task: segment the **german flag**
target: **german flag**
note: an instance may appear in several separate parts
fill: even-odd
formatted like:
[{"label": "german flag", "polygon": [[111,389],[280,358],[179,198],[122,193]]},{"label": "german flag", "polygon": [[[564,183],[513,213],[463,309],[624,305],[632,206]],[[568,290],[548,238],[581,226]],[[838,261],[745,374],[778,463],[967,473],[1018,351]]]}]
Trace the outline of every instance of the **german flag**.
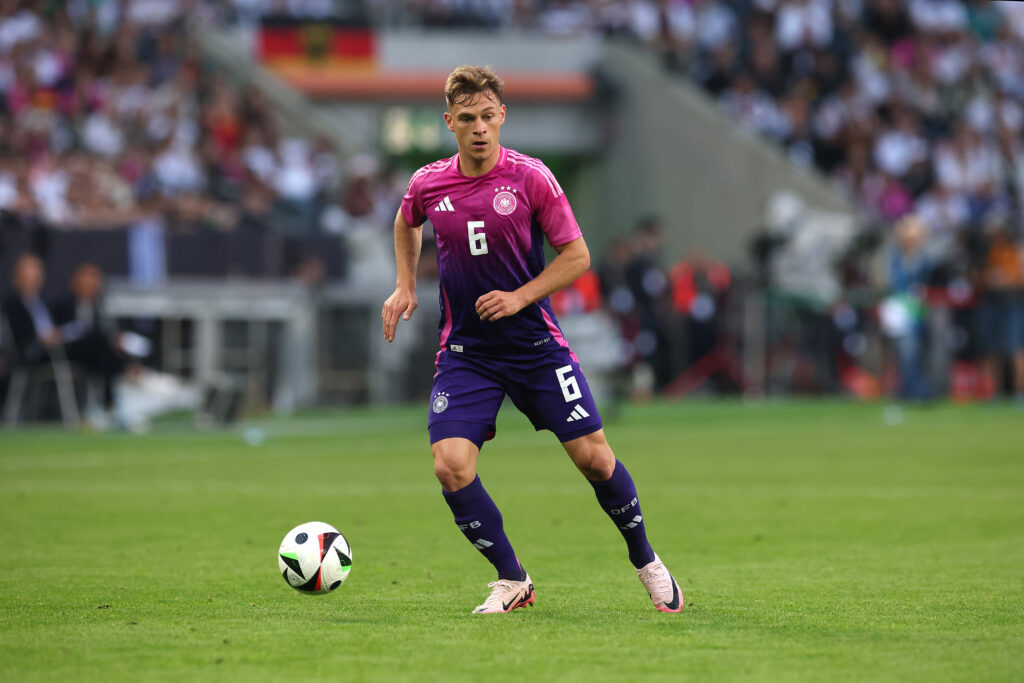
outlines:
[{"label": "german flag", "polygon": [[262,21],[259,39],[259,52],[261,60],[272,70],[290,74],[314,76],[319,72],[337,73],[341,71],[358,72],[374,70],[376,57],[376,41],[372,28],[330,20],[306,21],[287,18],[268,17]]}]

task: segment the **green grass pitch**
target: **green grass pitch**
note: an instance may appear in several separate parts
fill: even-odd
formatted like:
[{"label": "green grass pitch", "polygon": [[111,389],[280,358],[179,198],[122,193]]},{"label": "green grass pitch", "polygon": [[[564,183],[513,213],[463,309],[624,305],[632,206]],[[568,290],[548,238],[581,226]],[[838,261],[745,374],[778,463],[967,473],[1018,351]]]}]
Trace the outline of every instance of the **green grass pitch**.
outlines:
[{"label": "green grass pitch", "polygon": [[[678,577],[688,600],[682,615],[657,614],[627,560],[623,542],[550,433],[534,433],[516,412],[502,412],[498,438],[482,452],[480,475],[504,513],[507,532],[536,584],[537,604],[500,617],[468,614],[485,597],[492,570],[455,528],[432,475],[422,407],[376,411],[319,412],[261,423],[268,439],[251,446],[236,431],[201,435],[167,422],[148,436],[72,434],[42,429],[0,433],[0,674],[2,680],[576,681],[783,680],[1022,680],[1024,674],[1024,414],[1007,405],[909,409],[898,427],[883,420],[884,406],[833,402],[697,403],[628,406],[606,431],[637,483],[652,543]],[[277,572],[276,546],[287,529],[310,519],[334,523],[353,544],[354,566],[348,582],[334,594],[315,598],[292,591]]]}]

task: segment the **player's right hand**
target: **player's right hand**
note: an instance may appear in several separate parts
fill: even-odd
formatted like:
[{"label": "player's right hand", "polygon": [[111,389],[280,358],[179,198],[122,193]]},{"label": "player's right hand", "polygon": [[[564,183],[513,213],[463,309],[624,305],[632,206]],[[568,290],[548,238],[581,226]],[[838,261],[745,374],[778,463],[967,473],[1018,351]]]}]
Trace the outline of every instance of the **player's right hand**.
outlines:
[{"label": "player's right hand", "polygon": [[394,339],[399,318],[408,321],[411,317],[413,312],[418,306],[418,301],[415,291],[399,286],[385,302],[382,309],[382,317],[384,337],[390,344]]}]

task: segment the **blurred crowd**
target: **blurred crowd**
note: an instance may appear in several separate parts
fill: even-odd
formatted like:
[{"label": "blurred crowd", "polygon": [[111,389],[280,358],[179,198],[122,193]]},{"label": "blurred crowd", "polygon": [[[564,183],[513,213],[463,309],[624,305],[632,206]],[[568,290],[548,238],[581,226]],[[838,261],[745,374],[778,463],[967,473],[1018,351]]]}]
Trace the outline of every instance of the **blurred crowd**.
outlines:
[{"label": "blurred crowd", "polygon": [[202,67],[184,39],[184,18],[190,13],[257,17],[269,13],[311,17],[367,12],[381,21],[443,26],[521,27],[556,34],[595,32],[640,40],[661,54],[668,65],[700,83],[743,126],[781,144],[795,163],[817,166],[860,205],[867,220],[892,221],[913,210],[926,223],[928,250],[951,252],[965,226],[980,225],[989,212],[1015,213],[1024,190],[1024,5],[983,0],[591,0],[393,0],[371,3],[337,0],[239,0],[164,2],[149,0],[1,0],[0,13],[0,209],[60,226],[124,225],[137,216],[161,210],[175,220],[232,228],[245,216],[273,216],[298,230],[342,231],[350,218],[385,216],[399,189],[392,174],[371,157],[351,160],[345,168],[328,141],[288,136],[258,90],[237,91]]},{"label": "blurred crowd", "polygon": [[646,398],[657,392],[682,395],[700,388],[734,391],[741,389],[741,381],[732,354],[736,346],[725,319],[733,289],[733,275],[727,265],[712,258],[703,249],[695,248],[685,257],[667,267],[663,262],[665,225],[658,216],[648,216],[639,220],[631,232],[615,238],[606,247],[596,265],[567,288],[552,295],[550,302],[559,316],[605,311],[613,319],[621,338],[620,363],[628,375],[628,391],[636,399]]},{"label": "blurred crowd", "polygon": [[1021,225],[1024,189],[1024,5],[983,0],[754,0],[737,4],[711,0],[665,5],[716,16],[717,32],[663,32],[659,48],[668,64],[689,74],[742,126],[781,145],[794,163],[817,167],[856,203],[862,225],[875,229],[884,245],[884,265],[876,275],[856,269],[856,258],[839,264],[846,306],[865,279],[888,293],[882,300],[882,331],[895,346],[899,377],[893,389],[904,398],[924,400],[949,389],[947,377],[978,359],[987,367],[969,382],[983,386],[972,393],[988,396],[1001,387],[1024,398],[1024,278]]},{"label": "blurred crowd", "polygon": [[[892,389],[906,398],[923,399],[948,390],[946,376],[979,359],[986,370],[967,372],[972,394],[990,395],[1001,385],[1024,399],[1024,236],[1021,229],[1024,183],[1024,3],[957,0],[394,0],[373,4],[379,19],[430,27],[469,26],[540,31],[553,35],[601,34],[641,42],[660,56],[667,68],[699,84],[739,126],[780,146],[794,164],[818,168],[856,205],[866,237],[851,240],[839,251],[823,281],[837,284],[832,311],[808,309],[804,344],[816,347],[812,355],[835,354],[815,364],[835,366],[835,355],[856,367],[876,301],[882,299],[880,331],[892,340],[899,372]],[[646,311],[645,294],[636,285],[630,290],[636,314],[622,326],[634,353],[649,357],[663,386],[669,364],[644,349],[671,347],[672,317],[664,305],[657,324]],[[608,261],[641,261],[644,248],[634,240],[611,245]],[[828,391],[839,388],[842,373],[834,367],[809,384]],[[770,234],[754,261],[779,248],[786,239]],[[926,367],[934,357],[944,358],[937,370]],[[779,285],[767,276],[762,286]]]},{"label": "blurred crowd", "polygon": [[554,35],[596,33],[637,39],[658,52],[670,67],[696,80],[741,126],[778,142],[795,163],[818,166],[861,206],[867,218],[892,221],[913,210],[923,218],[931,241],[948,250],[957,232],[992,211],[1014,209],[1024,191],[1024,108],[1024,7],[1020,3],[971,0],[593,0],[391,0],[372,4],[372,11],[393,21],[430,26],[477,26],[538,30]]},{"label": "blurred crowd", "polygon": [[104,275],[96,265],[85,262],[75,268],[63,292],[55,301],[47,302],[41,297],[46,276],[44,263],[37,255],[25,253],[16,260],[12,269],[10,295],[3,300],[0,333],[5,342],[0,349],[0,383],[4,388],[4,421],[11,425],[25,409],[22,404],[33,384],[48,379],[66,383],[71,396],[62,396],[61,410],[72,412],[64,418],[77,420],[78,408],[77,387],[73,386],[70,364],[80,369],[84,386],[96,386],[95,406],[90,415],[95,425],[105,427],[115,419],[115,381],[125,373],[138,374],[140,359],[149,353],[150,342],[136,333],[119,331],[113,321],[105,316],[101,304]]},{"label": "blurred crowd", "polygon": [[211,10],[215,2],[136,0],[69,0],[65,2],[3,0],[0,4],[0,202],[0,212],[57,227],[121,227],[147,216],[160,215],[172,228],[197,226],[228,230],[243,224],[269,222],[297,232],[344,228],[347,218],[371,214],[388,182],[373,182],[381,171],[374,159],[353,159],[344,167],[329,142],[288,135],[258,89],[236,89],[205,67],[185,39],[185,18],[191,13]]},{"label": "blurred crowd", "polygon": [[[369,155],[342,159],[329,141],[292,135],[257,90],[239,89],[205,67],[185,38],[185,19],[250,22],[271,14],[313,19],[330,16],[389,25],[532,30],[555,36],[590,34],[613,36],[647,45],[673,71],[700,84],[741,127],[778,144],[795,164],[817,167],[859,206],[859,222],[880,237],[867,246],[887,245],[880,274],[868,274],[856,257],[837,259],[837,301],[870,317],[852,291],[881,285],[897,325],[880,325],[897,347],[903,394],[914,399],[932,395],[923,358],[938,345],[959,356],[985,359],[993,379],[1006,362],[1014,391],[1024,394],[1024,276],[1020,230],[1024,176],[1024,3],[942,0],[388,0],[0,0],[0,224],[40,224],[61,229],[157,225],[168,233],[340,235],[360,226],[389,226],[406,176]],[[617,318],[627,343],[629,365],[651,372],[650,386],[666,388],[703,360],[707,371],[735,375],[720,356],[722,308],[731,278],[728,268],[698,251],[671,267],[658,263],[661,226],[652,218],[609,246],[599,270],[560,298],[566,311],[603,305]],[[286,269],[313,282],[323,278],[323,265],[297,256]],[[938,307],[956,311],[956,323],[936,332],[928,320]],[[215,252],[190,243],[189,254]],[[769,234],[765,254],[777,246]],[[269,267],[259,274],[284,274]]]},{"label": "blurred crowd", "polygon": [[1012,3],[940,0],[794,0],[754,0],[742,11],[732,11],[726,4],[713,0],[693,5],[720,14],[722,30],[710,42],[702,32],[696,43],[681,34],[673,45],[675,59],[742,125],[781,144],[795,163],[818,166],[861,206],[866,219],[892,221],[912,211],[923,219],[932,249],[949,253],[964,228],[981,223],[990,211],[1016,212],[1024,186],[1024,148],[1019,140],[1024,120],[1024,8]]}]

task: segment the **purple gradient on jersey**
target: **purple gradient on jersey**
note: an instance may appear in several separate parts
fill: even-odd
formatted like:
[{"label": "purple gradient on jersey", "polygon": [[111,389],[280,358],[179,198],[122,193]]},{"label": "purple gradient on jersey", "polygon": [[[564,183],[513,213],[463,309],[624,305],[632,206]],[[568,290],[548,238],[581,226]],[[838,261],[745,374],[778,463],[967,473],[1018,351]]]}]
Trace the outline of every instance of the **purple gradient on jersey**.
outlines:
[{"label": "purple gradient on jersey", "polygon": [[413,175],[400,210],[409,225],[419,225],[429,217],[433,225],[438,247],[438,263],[442,288],[439,334],[442,351],[456,344],[466,352],[476,352],[512,358],[531,358],[543,352],[548,344],[567,346],[547,299],[527,307],[514,316],[496,321],[481,321],[475,310],[477,298],[491,291],[513,291],[538,275],[545,268],[544,239],[558,247],[582,236],[567,200],[551,173],[540,161],[502,147],[498,164],[483,176],[467,177],[458,169],[458,155],[426,166]]}]

